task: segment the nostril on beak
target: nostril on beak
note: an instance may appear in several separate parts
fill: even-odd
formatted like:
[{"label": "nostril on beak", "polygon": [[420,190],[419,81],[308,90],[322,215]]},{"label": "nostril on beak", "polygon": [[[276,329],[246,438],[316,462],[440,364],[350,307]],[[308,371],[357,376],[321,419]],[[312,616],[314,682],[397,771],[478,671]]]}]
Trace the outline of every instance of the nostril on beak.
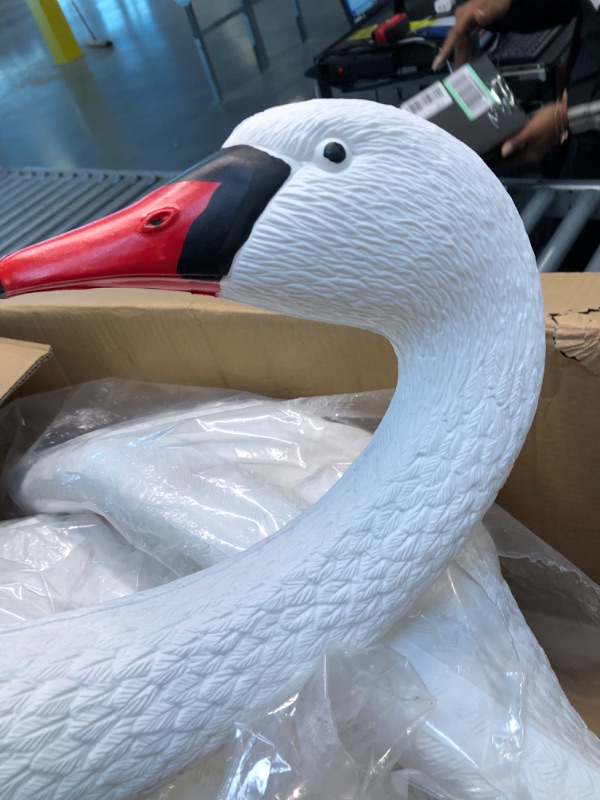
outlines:
[{"label": "nostril on beak", "polygon": [[165,218],[161,216],[162,217],[156,217],[149,220],[148,219],[147,225],[151,226],[152,227],[158,227],[162,225],[165,221]]},{"label": "nostril on beak", "polygon": [[175,219],[178,213],[176,209],[172,208],[166,208],[158,210],[152,212],[146,216],[142,223],[141,230],[144,232],[152,232],[157,230],[163,228]]}]

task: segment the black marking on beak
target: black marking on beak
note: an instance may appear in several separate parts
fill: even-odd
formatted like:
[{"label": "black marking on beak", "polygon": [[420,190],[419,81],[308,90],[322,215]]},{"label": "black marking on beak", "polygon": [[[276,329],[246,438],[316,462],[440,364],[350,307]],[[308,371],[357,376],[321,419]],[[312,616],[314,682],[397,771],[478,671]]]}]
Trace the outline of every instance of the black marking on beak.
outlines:
[{"label": "black marking on beak", "polygon": [[241,145],[222,149],[217,154],[181,176],[178,180],[215,182],[220,184],[212,196],[206,208],[191,224],[178,261],[177,272],[187,279],[219,279],[228,273],[235,255],[248,238],[254,225],[272,198],[290,175],[291,169],[287,163],[256,148]]}]

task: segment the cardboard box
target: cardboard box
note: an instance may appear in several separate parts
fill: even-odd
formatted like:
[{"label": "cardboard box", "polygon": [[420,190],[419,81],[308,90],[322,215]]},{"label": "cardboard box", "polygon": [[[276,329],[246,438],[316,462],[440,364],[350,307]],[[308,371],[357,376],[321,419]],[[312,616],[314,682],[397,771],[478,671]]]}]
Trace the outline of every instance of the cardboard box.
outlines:
[{"label": "cardboard box", "polygon": [[[379,336],[358,330],[292,319],[215,299],[175,293],[126,290],[94,290],[29,295],[1,301],[0,303],[0,397],[8,392],[33,393],[109,376],[157,382],[241,388],[273,396],[285,397],[371,390],[394,386],[396,378],[396,362],[391,346]],[[541,276],[546,306],[547,369],[537,415],[523,450],[498,500],[501,505],[595,580],[600,583],[600,486],[600,274],[555,274]],[[589,725],[600,734],[600,706],[596,677],[590,675],[588,685],[571,681],[566,691]]]}]

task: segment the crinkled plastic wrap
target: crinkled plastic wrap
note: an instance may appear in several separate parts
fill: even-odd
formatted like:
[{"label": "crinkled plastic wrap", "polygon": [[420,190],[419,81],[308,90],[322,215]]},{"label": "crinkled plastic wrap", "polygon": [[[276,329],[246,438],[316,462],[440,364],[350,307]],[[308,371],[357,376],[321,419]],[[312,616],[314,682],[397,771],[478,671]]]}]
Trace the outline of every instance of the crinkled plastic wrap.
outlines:
[{"label": "crinkled plastic wrap", "polygon": [[97,516],[87,513],[74,515],[42,515],[0,523],[0,625],[13,624],[111,600],[168,582],[176,577],[170,570],[141,551],[134,548],[103,520]]},{"label": "crinkled plastic wrap", "polygon": [[[367,651],[331,650],[299,693],[267,709],[250,709],[232,733],[230,746],[147,795],[147,800],[180,800],[262,798],[368,798],[398,800],[528,800],[519,782],[520,759],[529,724],[527,698],[537,687],[528,685],[533,647],[518,636],[517,607],[500,574],[499,559],[529,621],[563,679],[600,676],[600,588],[501,509],[494,507],[447,570],[379,645]],[[93,528],[112,555],[110,581],[98,580],[93,569],[77,560],[80,550],[73,548],[74,568],[65,570],[65,586],[44,602],[47,614],[68,607],[69,576],[88,571],[96,587],[130,591],[169,579],[173,573],[148,555],[185,570],[231,556],[251,543],[246,529],[242,539],[220,534],[219,549],[205,537],[197,550],[191,517],[201,505],[212,519],[217,505],[196,501],[203,440],[214,458],[223,508],[252,511],[251,477],[259,488],[254,509],[264,509],[274,530],[301,511],[332,484],[366,444],[389,400],[389,393],[279,402],[239,393],[107,381],[14,404],[4,415],[4,429],[19,431],[11,457],[9,482],[20,501],[32,505],[60,502],[107,512],[108,519],[123,522],[137,549],[92,515],[59,518],[55,521],[87,545]],[[232,454],[242,456],[243,478],[225,480],[224,466]],[[284,513],[275,518],[270,482],[274,477]],[[127,485],[135,510],[125,513],[116,505]],[[42,539],[52,552],[54,535],[37,533],[31,539],[34,552]],[[135,578],[122,554],[127,550],[142,572]],[[49,526],[52,516],[9,524]],[[122,459],[121,483],[110,474],[115,458]],[[126,474],[136,468],[153,488],[146,498],[139,475]],[[102,601],[96,589],[88,594],[89,603]],[[261,522],[259,537],[273,532]],[[148,508],[136,505],[136,490]],[[0,598],[7,583],[0,574]],[[109,452],[118,442],[121,455]],[[85,493],[95,491],[90,506]],[[53,561],[37,552],[42,563]]]},{"label": "crinkled plastic wrap", "polygon": [[485,518],[485,524],[493,540],[505,578],[529,626],[546,653],[550,662],[570,700],[584,719],[597,727],[600,722],[600,587],[560,554],[499,507],[494,505]]},{"label": "crinkled plastic wrap", "polygon": [[[438,704],[403,756],[403,765],[413,771],[411,781],[434,797],[491,800],[530,799],[521,767],[526,738],[553,738],[554,719],[551,712],[541,728],[538,714],[552,692],[542,665],[546,658],[539,645],[546,649],[548,659],[561,678],[575,673],[577,685],[589,687],[599,700],[591,675],[600,676],[600,589],[568,561],[496,505],[475,528],[469,541],[436,584],[422,596],[411,613],[398,622],[385,641],[408,658]],[[552,596],[553,575],[561,573],[561,607],[567,614],[561,622],[572,629],[567,645],[556,643],[556,626],[550,623],[545,631],[533,621],[539,644],[529,630],[535,598]],[[501,573],[499,555],[509,578],[515,567],[527,589],[524,608],[520,609]],[[588,695],[577,709],[592,722],[595,708]],[[573,729],[573,742],[579,741],[580,730]],[[537,564],[528,580],[528,564]],[[564,683],[571,700],[578,700]],[[582,650],[586,655],[582,670]]]},{"label": "crinkled plastic wrap", "polygon": [[297,695],[282,703],[253,715],[238,725],[234,739],[233,756],[218,800],[233,800],[240,797],[309,797],[315,800],[334,798],[382,798],[386,796],[386,779],[414,734],[430,713],[435,703],[410,664],[403,658],[383,647],[374,647],[367,651],[332,648],[320,662],[316,670]]},{"label": "crinkled plastic wrap", "polygon": [[486,584],[500,581],[497,558],[493,561],[486,549],[490,540],[484,529],[478,529],[459,555],[440,578],[419,600],[413,609],[395,625],[384,641],[408,659],[438,702],[426,724],[404,754],[403,765],[411,770],[411,782],[425,790],[432,783],[443,796],[492,800],[524,796],[520,792],[519,761],[523,746],[523,696],[527,689],[528,663],[519,650],[507,622],[503,598],[490,598]]},{"label": "crinkled plastic wrap", "polygon": [[[138,386],[137,394],[128,383],[113,381],[78,388],[30,451],[19,462],[8,481],[10,494],[19,507],[27,513],[62,513],[92,511],[105,517],[132,545],[147,552],[181,576],[234,556],[282,527],[323,495],[369,442],[370,433],[357,425],[365,411],[354,407],[352,399],[320,398],[284,401],[219,390],[184,390],[174,386],[171,400],[169,387]],[[354,424],[340,424],[340,416]],[[109,396],[108,407],[100,402]]]},{"label": "crinkled plastic wrap", "polygon": [[320,660],[314,671],[296,694],[271,706],[250,711],[237,725],[229,746],[214,757],[196,765],[185,774],[144,796],[144,800],[188,800],[212,797],[216,800],[238,800],[252,798],[330,800],[337,798],[351,800],[384,800],[390,796],[390,775],[408,743],[430,714],[436,703],[408,661],[385,646],[375,646],[367,651],[333,646]]}]

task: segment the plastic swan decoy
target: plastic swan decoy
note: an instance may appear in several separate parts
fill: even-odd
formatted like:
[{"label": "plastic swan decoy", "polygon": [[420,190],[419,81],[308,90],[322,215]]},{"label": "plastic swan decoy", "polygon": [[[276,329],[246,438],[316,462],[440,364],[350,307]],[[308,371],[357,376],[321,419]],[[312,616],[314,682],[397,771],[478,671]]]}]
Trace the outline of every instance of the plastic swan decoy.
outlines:
[{"label": "plastic swan decoy", "polygon": [[442,572],[504,482],[531,423],[541,382],[544,347],[542,300],[535,261],[519,216],[500,183],[474,153],[441,130],[400,110],[364,101],[313,101],[272,109],[241,123],[218,155],[124,211],[92,225],[1,259],[0,280],[5,295],[46,288],[139,285],[207,291],[263,308],[317,320],[354,325],[381,333],[393,343],[399,359],[399,380],[392,404],[370,445],[327,494],[278,533],[227,563],[117,602],[1,630],[0,635],[0,794],[11,800],[109,800],[127,798],[220,744],[243,709],[289,692],[333,639],[362,647],[380,638]]}]

